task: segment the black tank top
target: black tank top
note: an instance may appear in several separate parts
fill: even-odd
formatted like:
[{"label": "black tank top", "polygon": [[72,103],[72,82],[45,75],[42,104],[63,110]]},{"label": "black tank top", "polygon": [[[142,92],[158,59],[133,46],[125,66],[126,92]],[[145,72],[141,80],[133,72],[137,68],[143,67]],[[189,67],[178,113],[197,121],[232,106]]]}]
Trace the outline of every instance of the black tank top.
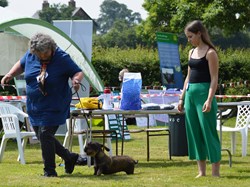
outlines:
[{"label": "black tank top", "polygon": [[189,62],[188,63],[189,66],[191,71],[190,70],[190,75],[189,82],[192,83],[210,82],[211,82],[211,79],[209,69],[208,62],[206,58],[207,51],[205,55],[205,56],[199,59],[194,59],[191,57],[193,53],[193,51],[192,51]]}]

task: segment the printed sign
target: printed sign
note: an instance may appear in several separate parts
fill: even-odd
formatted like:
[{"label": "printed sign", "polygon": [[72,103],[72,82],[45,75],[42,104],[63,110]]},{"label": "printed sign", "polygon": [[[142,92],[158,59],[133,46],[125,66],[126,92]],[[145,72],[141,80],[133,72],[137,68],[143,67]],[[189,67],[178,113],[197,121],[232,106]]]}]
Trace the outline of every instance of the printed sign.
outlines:
[{"label": "printed sign", "polygon": [[158,51],[160,62],[160,66],[162,81],[162,85],[166,86],[168,88],[177,88],[182,89],[183,87],[183,78],[181,69],[179,53],[178,44],[178,39],[176,35],[171,33],[156,32],[157,39]]}]

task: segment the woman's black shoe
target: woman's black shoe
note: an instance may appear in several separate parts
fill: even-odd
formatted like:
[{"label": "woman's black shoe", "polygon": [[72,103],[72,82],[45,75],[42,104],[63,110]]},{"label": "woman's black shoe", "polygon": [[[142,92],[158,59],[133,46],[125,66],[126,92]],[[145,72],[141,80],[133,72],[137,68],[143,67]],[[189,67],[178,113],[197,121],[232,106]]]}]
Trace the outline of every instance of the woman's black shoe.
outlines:
[{"label": "woman's black shoe", "polygon": [[70,174],[74,171],[74,168],[76,164],[77,158],[78,160],[79,155],[75,153],[71,153],[71,157],[70,161],[65,161],[65,173]]},{"label": "woman's black shoe", "polygon": [[44,175],[42,176],[47,177],[57,177],[58,176],[56,172],[54,173],[50,173],[44,172]]}]

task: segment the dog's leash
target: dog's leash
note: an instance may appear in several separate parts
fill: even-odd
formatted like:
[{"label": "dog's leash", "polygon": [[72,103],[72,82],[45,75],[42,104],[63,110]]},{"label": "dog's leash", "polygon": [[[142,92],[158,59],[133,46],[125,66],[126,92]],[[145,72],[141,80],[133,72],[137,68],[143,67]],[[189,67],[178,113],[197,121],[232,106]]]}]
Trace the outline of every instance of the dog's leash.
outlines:
[{"label": "dog's leash", "polygon": [[[71,132],[69,142],[69,147],[72,147],[73,136],[74,126],[71,126],[73,127],[69,127],[71,128]],[[83,108],[83,105],[80,98],[78,91],[74,91],[76,92],[72,93],[72,97],[75,93],[77,96],[77,98],[82,108]],[[86,91],[86,87],[81,83],[77,83],[80,84],[82,91]],[[59,166],[64,166],[63,162],[62,164],[63,160],[61,157],[61,163],[60,161]],[[72,85],[71,90],[73,87]]]},{"label": "dog's leash", "polygon": [[80,98],[78,91],[75,93],[77,94],[77,98],[79,101],[81,107],[83,110],[83,105]]},{"label": "dog's leash", "polygon": [[[87,142],[86,140],[85,143],[83,146],[85,147],[86,146],[86,142],[87,144],[90,136],[91,138],[91,132],[89,131],[90,127],[89,120],[88,122],[87,114],[85,114],[84,112],[82,113],[85,120],[87,124],[86,137]],[[84,108],[82,103],[81,102],[80,97],[78,91],[74,92],[77,94],[77,98],[79,101],[80,105],[82,109]],[[91,165],[91,160],[90,163],[88,158],[87,160],[87,165],[91,166],[89,165]],[[70,142],[70,146],[72,143],[73,134],[72,134]]]}]

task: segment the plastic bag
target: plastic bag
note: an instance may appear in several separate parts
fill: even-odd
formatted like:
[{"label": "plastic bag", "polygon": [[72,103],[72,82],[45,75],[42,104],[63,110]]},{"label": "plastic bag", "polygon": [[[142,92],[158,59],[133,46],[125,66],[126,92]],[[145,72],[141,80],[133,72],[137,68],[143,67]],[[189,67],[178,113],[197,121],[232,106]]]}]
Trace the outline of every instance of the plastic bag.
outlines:
[{"label": "plastic bag", "polygon": [[84,98],[80,98],[80,101],[82,102],[79,102],[76,104],[75,105],[76,108],[81,109],[79,108],[86,109],[101,109],[102,107],[102,103],[97,99],[99,98],[90,97],[86,97]]},{"label": "plastic bag", "polygon": [[124,110],[140,110],[141,108],[141,100],[140,96],[142,84],[141,73],[125,73],[124,76],[122,85],[121,96],[121,103],[120,108]]}]

